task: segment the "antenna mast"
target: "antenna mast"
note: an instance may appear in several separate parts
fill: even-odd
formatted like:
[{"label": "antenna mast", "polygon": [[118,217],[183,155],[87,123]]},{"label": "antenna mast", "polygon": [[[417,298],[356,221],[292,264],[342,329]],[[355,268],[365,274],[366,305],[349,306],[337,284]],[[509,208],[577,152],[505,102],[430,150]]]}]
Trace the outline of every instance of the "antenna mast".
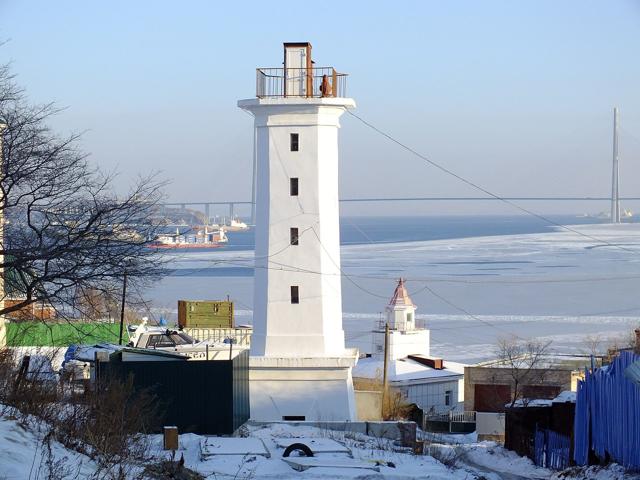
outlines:
[{"label": "antenna mast", "polygon": [[611,222],[615,224],[620,222],[620,211],[619,188],[619,173],[618,150],[618,111],[617,107],[614,107],[614,117],[613,140],[613,159],[612,182],[611,205]]}]

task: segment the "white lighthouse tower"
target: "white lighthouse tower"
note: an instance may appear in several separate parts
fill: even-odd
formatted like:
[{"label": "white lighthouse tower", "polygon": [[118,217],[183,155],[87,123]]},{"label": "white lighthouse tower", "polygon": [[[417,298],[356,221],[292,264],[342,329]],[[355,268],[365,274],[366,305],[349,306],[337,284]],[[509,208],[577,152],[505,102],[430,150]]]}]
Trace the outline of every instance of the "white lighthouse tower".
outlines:
[{"label": "white lighthouse tower", "polygon": [[307,43],[284,43],[284,68],[257,68],[257,98],[239,101],[237,105],[255,116],[257,173],[256,182],[255,275],[253,328],[250,367],[251,418],[264,421],[283,420],[354,420],[355,414],[351,369],[357,359],[357,351],[345,349],[342,321],[338,186],[338,141],[339,117],[349,108],[355,107],[355,101],[344,97],[346,77],[331,67],[315,67],[311,60],[311,45]]}]

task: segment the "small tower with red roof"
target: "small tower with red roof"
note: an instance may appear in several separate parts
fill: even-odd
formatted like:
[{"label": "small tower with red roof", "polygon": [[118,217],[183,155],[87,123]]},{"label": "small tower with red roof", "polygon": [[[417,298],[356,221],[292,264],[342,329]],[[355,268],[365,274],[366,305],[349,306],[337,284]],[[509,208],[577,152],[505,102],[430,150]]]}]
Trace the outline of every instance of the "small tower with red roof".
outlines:
[{"label": "small tower with red roof", "polygon": [[377,330],[373,332],[374,346],[373,356],[382,357],[384,353],[384,324],[388,323],[390,331],[389,338],[389,360],[395,360],[405,358],[409,355],[419,354],[428,356],[430,352],[430,330],[416,326],[415,312],[417,308],[410,297],[406,288],[404,279],[400,278],[389,303],[385,309],[385,317]]},{"label": "small tower with red roof", "polygon": [[408,331],[415,329],[415,312],[417,307],[414,305],[406,289],[404,279],[400,278],[393,295],[385,310],[386,312],[386,320],[391,330]]}]

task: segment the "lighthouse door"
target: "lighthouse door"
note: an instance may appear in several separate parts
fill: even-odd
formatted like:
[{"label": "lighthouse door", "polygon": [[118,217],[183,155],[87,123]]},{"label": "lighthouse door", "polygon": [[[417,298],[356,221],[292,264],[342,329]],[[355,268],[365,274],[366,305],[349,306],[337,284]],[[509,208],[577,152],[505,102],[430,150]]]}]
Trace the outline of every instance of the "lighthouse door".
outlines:
[{"label": "lighthouse door", "polygon": [[307,96],[308,91],[308,63],[310,63],[308,56],[309,47],[302,45],[285,46],[285,96]]}]

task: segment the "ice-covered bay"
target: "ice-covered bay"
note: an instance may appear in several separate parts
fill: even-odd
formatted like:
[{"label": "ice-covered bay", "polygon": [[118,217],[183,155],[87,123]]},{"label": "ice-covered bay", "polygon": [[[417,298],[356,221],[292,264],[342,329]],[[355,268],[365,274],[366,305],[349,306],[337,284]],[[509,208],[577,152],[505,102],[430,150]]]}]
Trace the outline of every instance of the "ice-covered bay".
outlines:
[{"label": "ice-covered bay", "polygon": [[[394,278],[405,277],[414,302],[419,306],[419,316],[432,331],[432,353],[454,360],[469,362],[491,357],[498,336],[514,335],[550,339],[557,350],[575,352],[588,350],[584,341],[587,336],[601,336],[603,349],[609,342],[621,337],[640,322],[640,224],[572,226],[590,238],[563,230],[549,233],[394,243],[342,246],[343,287],[344,324],[348,343],[365,348],[371,344],[370,330],[376,323],[394,288]],[[250,323],[253,285],[253,251],[219,251],[182,254],[176,261],[176,271],[149,291],[155,306],[171,319],[175,317],[176,303],[179,298],[211,299],[229,296],[236,301],[239,322]]]}]

